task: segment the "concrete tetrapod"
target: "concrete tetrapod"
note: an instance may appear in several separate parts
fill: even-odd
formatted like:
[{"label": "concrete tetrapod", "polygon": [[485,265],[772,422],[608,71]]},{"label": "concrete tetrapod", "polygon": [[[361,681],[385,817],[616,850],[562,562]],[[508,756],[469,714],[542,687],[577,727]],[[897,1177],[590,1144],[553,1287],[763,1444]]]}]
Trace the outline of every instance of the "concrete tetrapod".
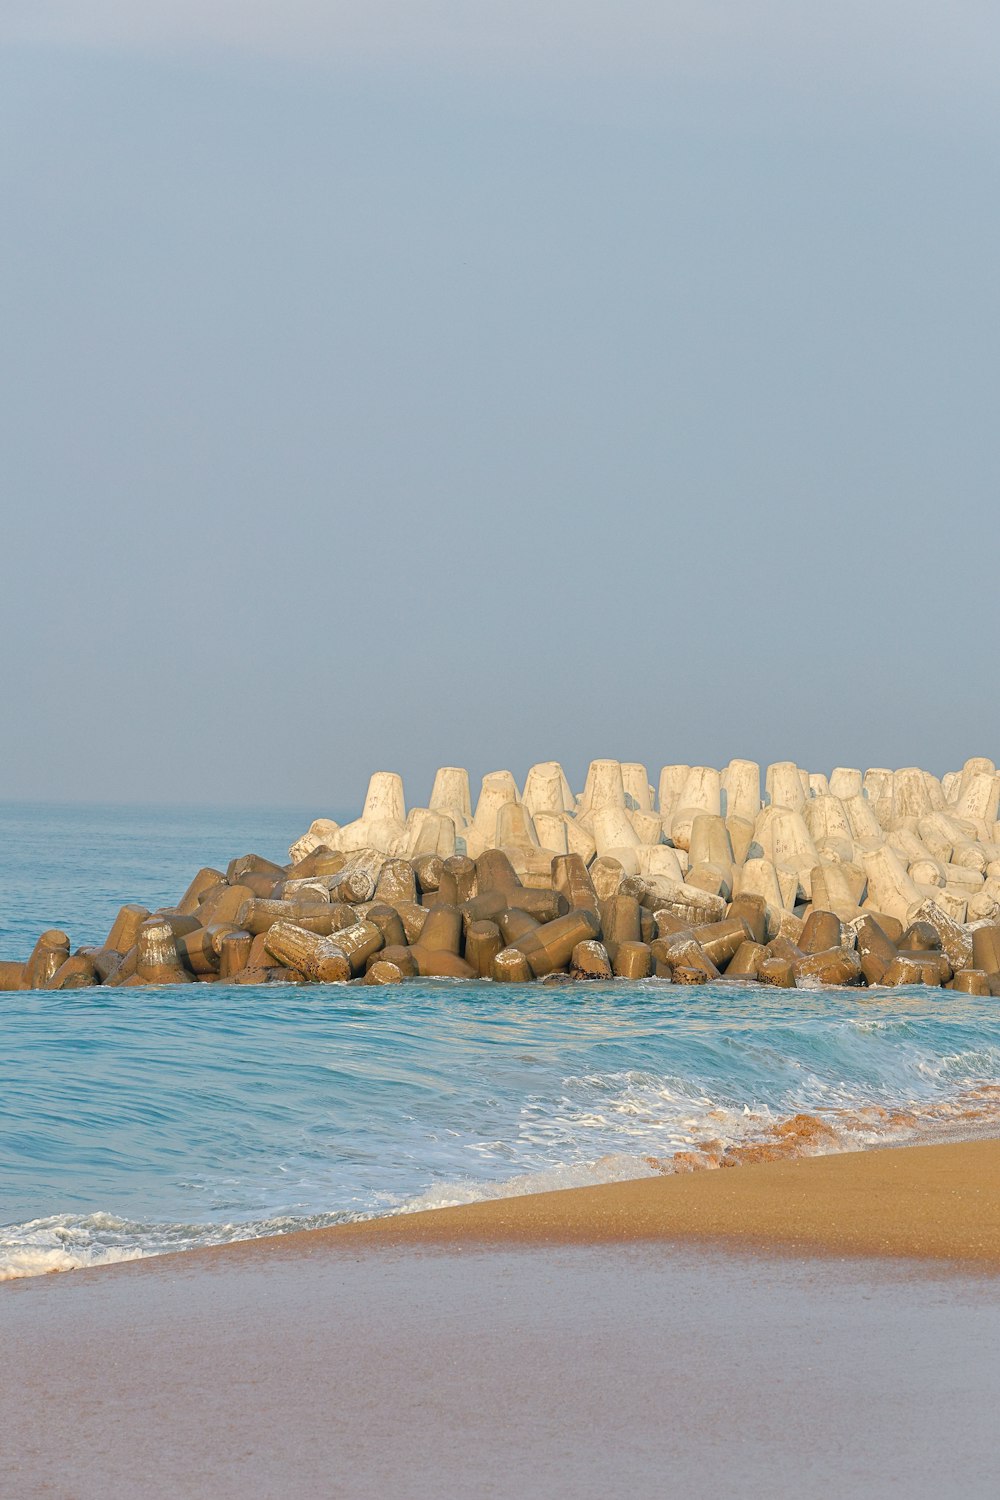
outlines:
[{"label": "concrete tetrapod", "polygon": [[577,943],[598,937],[601,925],[592,910],[584,908],[576,910],[545,924],[532,933],[527,934],[512,946],[523,954],[536,978],[540,978],[568,964]]},{"label": "concrete tetrapod", "polygon": [[765,789],[768,802],[771,806],[784,808],[795,812],[802,808],[806,799],[806,790],[803,785],[802,774],[795,762],[774,762],[765,769]]},{"label": "concrete tetrapod", "polygon": [[379,874],[374,894],[376,900],[394,906],[401,902],[414,902],[416,898],[416,878],[413,867],[409,861],[399,858],[393,858],[385,861]]},{"label": "concrete tetrapod", "polygon": [[649,978],[653,971],[653,959],[650,945],[642,941],[625,940],[619,943],[613,965],[614,973],[617,977],[635,980]]},{"label": "concrete tetrapod", "polygon": [[[447,814],[427,809],[418,808],[411,811],[403,835],[392,842],[389,852],[393,854],[403,854],[408,858],[415,858],[421,855],[436,855],[444,859],[456,852],[456,828],[452,817]],[[466,827],[465,838],[470,837],[471,829]]]},{"label": "concrete tetrapod", "polygon": [[135,945],[140,927],[151,915],[150,910],[140,905],[131,903],[121,907],[106,940],[105,946],[124,954]]},{"label": "concrete tetrapod", "polygon": [[980,996],[989,996],[991,992],[988,976],[981,970],[968,969],[954,974],[950,987],[955,990],[969,995]]},{"label": "concrete tetrapod", "polygon": [[692,767],[688,773],[671,816],[670,835],[675,846],[685,851],[689,850],[693,821],[698,814],[705,813],[714,816],[720,816],[722,811],[721,794],[721,774],[710,767]]},{"label": "concrete tetrapod", "polygon": [[590,763],[578,810],[578,817],[585,819],[596,811],[606,807],[626,808],[624,783],[620,761],[612,760],[595,760]]},{"label": "concrete tetrapod", "polygon": [[831,949],[840,949],[843,945],[843,934],[840,919],[832,912],[814,908],[806,919],[798,945],[803,954],[818,954]]},{"label": "concrete tetrapod", "polygon": [[[680,983],[705,982],[720,978],[720,971],[701,946],[692,936],[679,938],[671,944],[666,953],[665,963],[675,981]],[[690,976],[701,975],[700,980],[696,981]],[[682,972],[682,977],[678,979],[678,972]]]},{"label": "concrete tetrapod", "polygon": [[762,943],[746,939],[737,949],[726,970],[726,977],[730,979],[742,979],[753,981],[759,977],[760,967],[768,955],[766,948]]},{"label": "concrete tetrapod", "polygon": [[351,976],[351,966],[345,953],[332,938],[309,932],[289,921],[280,921],[273,924],[266,933],[265,942],[268,951],[282,965],[299,972],[308,979],[326,983],[347,981]]},{"label": "concrete tetrapod", "polygon": [[658,798],[662,829],[664,837],[669,839],[672,816],[678,805],[678,799],[691,768],[687,765],[676,764],[662,767],[658,785]]},{"label": "concrete tetrapod", "polygon": [[573,948],[570,961],[570,973],[574,979],[600,980],[610,980],[614,975],[607,951],[603,944],[594,939],[588,939],[579,943]]},{"label": "concrete tetrapod", "polygon": [[70,944],[68,935],[60,929],[49,929],[41,934],[24,968],[21,987],[30,990],[49,988],[57,972],[70,957]]},{"label": "concrete tetrapod", "polygon": [[491,975],[495,981],[503,983],[529,983],[535,976],[526,956],[516,948],[504,948],[495,957],[492,964]]},{"label": "concrete tetrapod", "polygon": [[600,930],[603,934],[603,944],[613,965],[615,961],[620,943],[641,941],[640,903],[635,897],[618,893],[599,905]]},{"label": "concrete tetrapod", "polygon": [[766,943],[771,935],[768,931],[768,912],[767,903],[759,896],[744,893],[735,897],[729,905],[727,913],[729,918],[739,918],[746,924],[748,932],[753,941],[761,945]]},{"label": "concrete tetrapod", "polygon": [[760,809],[760,765],[754,761],[732,759],[721,775],[721,789],[726,819],[734,817],[753,824]]},{"label": "concrete tetrapod", "polygon": [[239,929],[234,929],[226,934],[222,939],[219,946],[219,976],[221,980],[230,980],[246,968],[253,940],[251,934]]},{"label": "concrete tetrapod", "polygon": [[910,878],[900,858],[886,843],[879,847],[861,852],[861,860],[868,880],[868,896],[864,905],[868,908],[893,916],[905,924],[910,910],[922,904],[922,894]]},{"label": "concrete tetrapod", "polygon": [[551,761],[533,765],[526,776],[522,800],[524,807],[533,818],[542,813],[564,814],[572,809],[573,801],[560,763]]},{"label": "concrete tetrapod", "polygon": [[329,818],[320,818],[313,821],[308,831],[289,848],[289,857],[293,862],[304,858],[319,848],[336,849],[336,839],[339,832],[339,824]]},{"label": "concrete tetrapod", "polygon": [[565,813],[541,810],[535,813],[532,820],[539,845],[551,854],[569,854],[569,827]]},{"label": "concrete tetrapod", "polygon": [[192,977],[182,965],[173,928],[166,919],[153,916],[142,924],[137,935],[136,948],[136,978],[142,983],[161,985],[192,982]]},{"label": "concrete tetrapod", "polygon": [[366,971],[363,982],[368,985],[381,985],[402,982],[403,974],[399,967],[393,962],[382,959],[371,964]]},{"label": "concrete tetrapod", "polygon": [[460,904],[471,898],[477,891],[477,874],[475,862],[465,856],[454,855],[443,861],[438,887],[438,898],[450,904]]},{"label": "concrete tetrapod", "polygon": [[489,978],[492,973],[493,961],[505,945],[497,924],[491,921],[476,921],[469,926],[465,935],[465,957],[481,978]]},{"label": "concrete tetrapod", "polygon": [[554,858],[552,862],[552,880],[553,888],[562,894],[570,908],[585,907],[597,910],[598,899],[593,883],[584,861],[580,856],[573,853]]},{"label": "concrete tetrapod", "polygon": [[464,768],[450,767],[441,767],[436,772],[428,807],[431,811],[459,814],[463,827],[472,821],[472,816],[470,786],[468,772]]},{"label": "concrete tetrapod", "polygon": [[101,981],[91,955],[83,952],[79,952],[67,958],[52,977],[50,987],[55,990],[71,990],[81,988],[88,988]]},{"label": "concrete tetrapod", "polygon": [[466,854],[475,859],[486,850],[496,847],[497,819],[502,806],[518,802],[518,790],[512,774],[506,770],[489,773],[482,778],[481,788],[472,824],[465,832]]}]

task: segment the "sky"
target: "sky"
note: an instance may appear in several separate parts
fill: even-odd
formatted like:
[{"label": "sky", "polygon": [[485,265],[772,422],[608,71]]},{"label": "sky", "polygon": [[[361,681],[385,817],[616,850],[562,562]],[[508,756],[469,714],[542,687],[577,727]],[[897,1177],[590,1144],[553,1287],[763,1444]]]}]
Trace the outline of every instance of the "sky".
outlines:
[{"label": "sky", "polygon": [[0,799],[359,806],[371,770],[402,771],[412,804],[425,800],[435,765],[465,764],[473,775],[560,758],[578,789],[590,758],[721,764],[736,756],[830,767],[920,764],[940,773],[977,754],[998,756],[996,588],[1000,427],[997,422],[1000,10],[984,4],[764,0],[676,2],[247,0],[8,0],[0,10],[0,474],[6,515],[0,565]]}]

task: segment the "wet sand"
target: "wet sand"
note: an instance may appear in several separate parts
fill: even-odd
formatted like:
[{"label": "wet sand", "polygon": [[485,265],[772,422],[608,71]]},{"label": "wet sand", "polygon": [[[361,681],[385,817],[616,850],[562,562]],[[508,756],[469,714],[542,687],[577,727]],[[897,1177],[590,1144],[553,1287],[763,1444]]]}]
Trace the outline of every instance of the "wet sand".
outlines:
[{"label": "wet sand", "polygon": [[367,1248],[299,1257],[170,1257],[144,1273],[75,1273],[2,1287],[1,1492],[12,1500],[105,1500],[108,1495],[198,1500],[437,1500],[443,1496],[543,1500],[597,1500],[622,1495],[714,1500],[724,1494],[783,1500],[880,1500],[899,1493],[911,1500],[993,1500],[1000,1474],[994,1419],[1000,1395],[1000,1304],[994,1279],[915,1271],[909,1263],[798,1260],[645,1244],[465,1250]]},{"label": "wet sand", "polygon": [[18,1499],[92,1500],[111,1494],[220,1500],[347,1497],[604,1497],[622,1493],[791,1497],[993,1497],[1000,1481],[994,1417],[1000,1395],[999,1143],[980,1141],[754,1166],[503,1201],[0,1285],[2,1492]]}]

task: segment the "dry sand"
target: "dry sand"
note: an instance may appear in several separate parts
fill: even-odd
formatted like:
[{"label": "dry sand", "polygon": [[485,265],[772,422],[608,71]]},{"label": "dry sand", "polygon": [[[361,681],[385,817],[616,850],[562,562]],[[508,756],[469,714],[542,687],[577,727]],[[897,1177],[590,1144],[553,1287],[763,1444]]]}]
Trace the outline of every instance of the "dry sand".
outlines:
[{"label": "dry sand", "polygon": [[599,1500],[618,1494],[711,1497],[729,1493],[779,1500],[990,1498],[1000,1489],[995,1413],[1000,1399],[999,1144],[981,1141],[765,1165],[509,1200],[0,1285],[0,1429],[3,1451],[0,1494],[16,1499],[102,1500],[111,1493],[150,1500],[315,1500],[437,1496]]}]

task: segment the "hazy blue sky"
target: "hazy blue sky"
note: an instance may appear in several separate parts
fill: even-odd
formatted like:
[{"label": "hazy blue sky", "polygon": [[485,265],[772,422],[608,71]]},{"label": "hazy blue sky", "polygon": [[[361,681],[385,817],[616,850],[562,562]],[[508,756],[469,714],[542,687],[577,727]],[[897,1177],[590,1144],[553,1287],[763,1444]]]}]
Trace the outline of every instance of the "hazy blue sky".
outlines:
[{"label": "hazy blue sky", "polygon": [[0,13],[0,443],[6,516],[2,554],[3,797],[356,803],[371,768],[401,769],[416,803],[439,762],[483,770],[560,757],[578,784],[591,756],[723,763],[735,754],[810,765],[922,763],[940,772],[971,754],[998,754],[998,188],[1000,11],[988,4],[735,3],[431,2],[7,1]]}]

